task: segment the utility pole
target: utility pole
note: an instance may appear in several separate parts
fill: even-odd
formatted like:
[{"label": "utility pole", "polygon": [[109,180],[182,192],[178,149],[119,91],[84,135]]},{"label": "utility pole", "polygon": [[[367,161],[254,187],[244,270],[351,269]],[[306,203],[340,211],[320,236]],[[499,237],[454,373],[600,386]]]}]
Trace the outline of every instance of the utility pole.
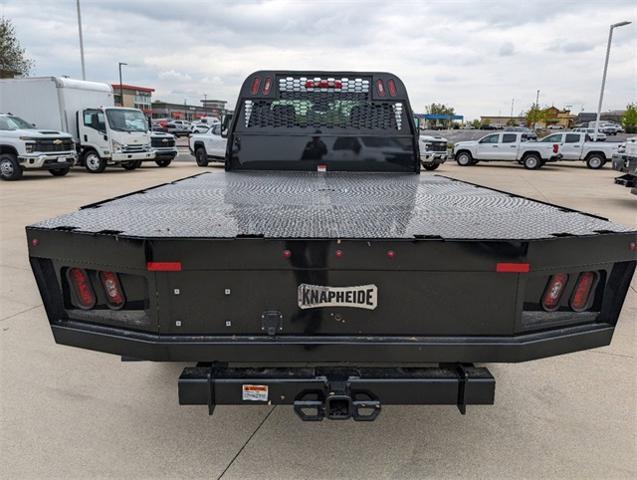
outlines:
[{"label": "utility pole", "polygon": [[598,105],[596,116],[596,119],[594,135],[594,141],[597,141],[601,111],[604,91],[610,52],[613,30],[615,28],[627,25],[631,23],[629,20],[610,25],[604,66],[601,86]]},{"label": "utility pole", "polygon": [[512,98],[511,106],[511,110],[510,115],[511,119],[513,118],[514,108],[514,98]]},{"label": "utility pole", "polygon": [[538,89],[536,93],[536,100],[535,104],[536,108],[540,109],[539,108],[539,102],[540,90]]},{"label": "utility pole", "polygon": [[123,92],[122,73],[122,66],[125,66],[129,64],[122,62],[118,62],[119,77],[120,97],[120,106],[124,107],[123,96]]},{"label": "utility pole", "polygon": [[81,19],[80,0],[76,0],[77,14],[78,24],[79,36],[80,52],[81,58],[81,62],[82,80],[86,80],[85,66],[84,53],[83,41],[82,24]]}]

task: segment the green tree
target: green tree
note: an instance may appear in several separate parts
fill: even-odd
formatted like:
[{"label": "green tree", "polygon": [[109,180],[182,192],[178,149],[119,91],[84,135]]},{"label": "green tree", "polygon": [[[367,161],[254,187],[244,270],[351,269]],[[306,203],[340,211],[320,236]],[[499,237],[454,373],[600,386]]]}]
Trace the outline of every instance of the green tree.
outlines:
[{"label": "green tree", "polygon": [[526,112],[525,117],[526,123],[528,127],[532,127],[538,123],[544,121],[546,118],[546,111],[541,109],[535,104]]},{"label": "green tree", "polygon": [[512,118],[510,119],[506,122],[507,127],[508,126],[516,126],[516,121]]},{"label": "green tree", "polygon": [[33,61],[26,56],[25,51],[21,46],[15,34],[15,28],[10,20],[4,17],[0,17],[0,78],[10,78],[21,75],[27,76],[33,67]]},{"label": "green tree", "polygon": [[473,128],[478,129],[481,127],[481,123],[479,119],[474,119],[474,120],[470,122],[470,124]]},{"label": "green tree", "polygon": [[[456,113],[454,107],[447,106],[443,104],[432,103],[432,104],[426,106],[424,111],[428,114],[453,115]],[[438,125],[439,123],[446,128],[450,125],[450,120],[434,120],[430,121],[434,125]]]},{"label": "green tree", "polygon": [[621,118],[621,123],[627,133],[637,133],[637,104],[629,104]]}]

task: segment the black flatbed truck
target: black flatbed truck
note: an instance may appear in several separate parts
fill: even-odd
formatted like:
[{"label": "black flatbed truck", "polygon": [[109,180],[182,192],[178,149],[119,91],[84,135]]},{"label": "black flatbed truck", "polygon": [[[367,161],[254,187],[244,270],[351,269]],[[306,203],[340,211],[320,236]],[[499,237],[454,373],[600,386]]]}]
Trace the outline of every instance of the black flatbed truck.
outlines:
[{"label": "black flatbed truck", "polygon": [[30,260],[56,342],[141,360],[196,363],[184,370],[178,382],[180,403],[207,405],[211,414],[216,404],[290,404],[303,420],[341,419],[374,420],[384,404],[456,404],[463,414],[467,404],[493,404],[496,382],[487,369],[473,363],[525,361],[609,345],[636,265],[636,232],[599,217],[445,177],[420,174],[418,137],[405,87],[395,75],[384,73],[259,71],[244,82],[229,131],[225,173],[201,174],[83,207],[78,211],[26,227]]}]

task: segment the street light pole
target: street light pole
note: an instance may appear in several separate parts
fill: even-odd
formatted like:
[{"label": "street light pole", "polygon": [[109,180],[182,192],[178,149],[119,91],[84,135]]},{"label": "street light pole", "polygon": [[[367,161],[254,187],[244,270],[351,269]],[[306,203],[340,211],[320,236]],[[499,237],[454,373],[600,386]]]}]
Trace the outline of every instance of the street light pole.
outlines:
[{"label": "street light pole", "polygon": [[123,100],[123,92],[122,73],[122,66],[126,66],[129,64],[122,62],[118,62],[119,77],[120,97],[120,106],[124,107]]},{"label": "street light pole", "polygon": [[84,53],[83,40],[82,26],[81,17],[80,4],[80,0],[76,0],[77,14],[78,21],[79,39],[80,48],[81,60],[82,80],[86,80],[85,67]]},{"label": "street light pole", "polygon": [[613,29],[619,27],[631,24],[629,20],[610,25],[604,66],[601,86],[596,118],[594,134],[594,141],[597,141],[598,135],[602,104],[608,65],[613,32]]}]

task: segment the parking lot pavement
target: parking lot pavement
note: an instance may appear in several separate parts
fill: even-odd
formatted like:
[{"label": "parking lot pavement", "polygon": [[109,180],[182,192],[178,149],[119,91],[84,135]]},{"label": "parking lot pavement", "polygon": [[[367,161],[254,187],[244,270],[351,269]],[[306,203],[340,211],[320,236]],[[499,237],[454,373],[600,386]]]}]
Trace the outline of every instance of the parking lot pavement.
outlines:
[{"label": "parking lot pavement", "polygon": [[[205,171],[220,172],[219,168],[198,169],[193,163],[179,162],[167,168],[145,167],[131,173],[117,168],[95,176],[76,169],[68,177],[52,178],[47,172],[28,174],[19,182],[3,182],[0,188],[2,206],[0,239],[0,479],[45,478],[223,478],[227,479],[372,478],[635,478],[637,474],[637,324],[637,285],[634,280],[611,345],[600,349],[520,364],[489,364],[497,382],[495,406],[486,407],[471,406],[463,417],[452,406],[385,407],[376,423],[332,422],[302,423],[288,407],[219,407],[211,418],[204,407],[178,407],[176,381],[183,365],[143,362],[123,363],[115,356],[54,345],[28,264],[24,225],[73,210],[85,204]],[[613,183],[613,170],[590,171],[581,164],[552,165],[533,172],[511,164],[492,164],[461,168],[450,162],[435,172],[608,217],[615,221],[637,227],[637,197]]]}]

